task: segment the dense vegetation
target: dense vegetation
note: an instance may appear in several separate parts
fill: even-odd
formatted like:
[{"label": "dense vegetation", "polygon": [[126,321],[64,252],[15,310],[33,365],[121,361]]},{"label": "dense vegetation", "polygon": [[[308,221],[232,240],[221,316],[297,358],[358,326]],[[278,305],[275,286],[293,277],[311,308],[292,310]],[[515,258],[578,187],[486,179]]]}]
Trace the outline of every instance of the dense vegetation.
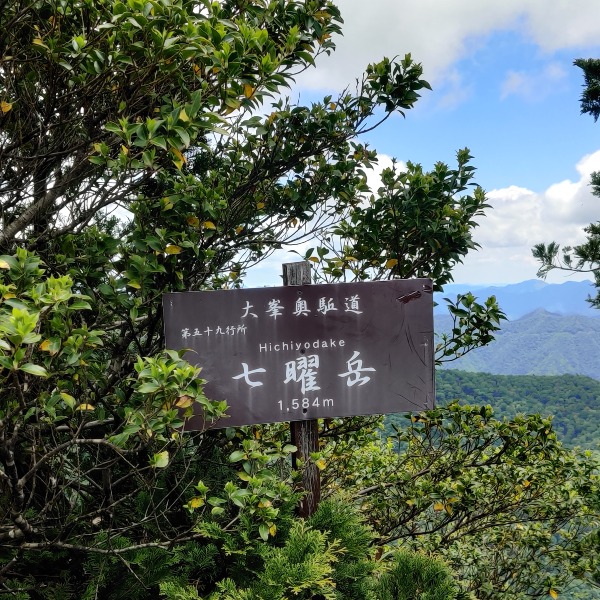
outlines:
[{"label": "dense vegetation", "polygon": [[[338,9],[327,0],[222,1],[184,0],[0,0],[0,475],[0,593],[20,600],[97,599],[182,600],[324,598],[333,600],[430,599],[525,600],[555,596],[574,580],[597,579],[598,465],[595,456],[570,450],[558,441],[548,419],[537,415],[499,421],[488,407],[451,405],[407,418],[395,441],[381,445],[376,417],[320,421],[321,447],[293,470],[288,424],[210,430],[209,424],[228,410],[225,400],[206,398],[200,371],[164,347],[161,295],[171,291],[230,288],[242,285],[244,272],[285,242],[321,229],[322,245],[306,253],[321,279],[332,281],[432,276],[435,290],[452,280],[452,268],[475,246],[471,232],[487,207],[467,149],[457,151],[456,164],[384,169],[378,190],[369,191],[365,172],[378,157],[359,138],[395,113],[406,114],[429,85],[410,56],[368,65],[356,88],[302,107],[281,97],[297,73],[314,64],[315,56],[332,51],[342,22]],[[446,359],[491,341],[503,316],[493,297],[480,304],[469,293],[448,304],[454,326],[438,347],[438,357]],[[321,469],[324,503],[310,519],[297,518],[302,470]],[[181,427],[194,410],[205,416],[205,431],[187,432]]]},{"label": "dense vegetation", "polygon": [[[597,380],[582,376],[565,375],[561,376],[511,376],[438,369],[436,373],[436,399],[439,405],[447,405],[457,401],[469,405],[488,405],[497,418],[512,420],[522,415],[537,414],[551,418],[552,427],[562,442],[571,447],[580,447],[597,452],[600,446],[600,433],[598,426],[600,419],[600,384]],[[588,584],[573,582],[563,595],[573,600],[596,600],[600,598],[600,590]],[[400,414],[385,416],[383,438],[395,435],[396,430],[405,428],[407,415]]]},{"label": "dense vegetation", "polygon": [[[561,376],[536,376],[532,375],[520,376],[468,372],[457,370],[438,370],[436,374],[436,399],[439,404],[446,405],[456,400],[466,404],[479,405],[490,405],[499,418],[513,418],[520,414],[539,414],[552,417],[553,428],[564,443],[568,445],[597,450],[600,443],[600,432],[598,426],[600,422],[600,382],[584,376],[565,375]],[[391,433],[390,423],[402,423],[402,416],[387,416],[386,421],[386,432]]]}]

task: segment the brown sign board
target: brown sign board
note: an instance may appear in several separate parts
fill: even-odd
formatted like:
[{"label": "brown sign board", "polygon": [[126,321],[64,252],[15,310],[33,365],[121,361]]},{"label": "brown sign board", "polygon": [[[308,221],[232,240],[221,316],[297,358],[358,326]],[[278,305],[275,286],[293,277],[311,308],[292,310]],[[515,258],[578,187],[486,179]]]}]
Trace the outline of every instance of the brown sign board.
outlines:
[{"label": "brown sign board", "polygon": [[[187,349],[185,359],[202,368],[201,376],[207,381],[205,392],[209,399],[227,401],[229,417],[216,422],[214,428],[273,422],[414,411],[432,408],[434,401],[433,308],[432,282],[427,278],[370,282],[309,285],[231,290],[173,293],[165,294],[163,300],[166,346],[174,350]],[[204,429],[202,415],[187,422],[186,429]]]}]

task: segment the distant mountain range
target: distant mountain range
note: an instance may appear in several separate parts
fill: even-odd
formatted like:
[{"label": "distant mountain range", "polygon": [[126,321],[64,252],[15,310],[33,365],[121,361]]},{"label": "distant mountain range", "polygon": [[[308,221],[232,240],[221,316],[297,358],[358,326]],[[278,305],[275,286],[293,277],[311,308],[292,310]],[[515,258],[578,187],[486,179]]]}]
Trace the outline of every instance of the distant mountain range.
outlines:
[{"label": "distant mountain range", "polygon": [[494,342],[486,347],[475,350],[452,362],[444,364],[442,368],[460,369],[465,371],[507,375],[561,375],[565,374],[584,375],[600,380],[600,310],[591,307],[586,299],[596,291],[591,281],[570,281],[560,284],[549,284],[540,280],[530,280],[519,283],[503,286],[472,286],[460,284],[448,284],[443,292],[434,294],[437,305],[434,310],[435,330],[437,334],[451,331],[452,321],[445,306],[444,296],[454,300],[456,295],[470,291],[482,302],[493,294],[509,319],[503,322]]},{"label": "distant mountain range", "polygon": [[[496,333],[496,340],[484,348],[477,349],[450,363],[445,363],[442,367],[466,371],[508,375],[561,375],[566,374],[585,375],[600,380],[600,318],[576,314],[564,315],[552,313],[540,308],[518,319],[503,323],[500,331]],[[435,333],[449,332],[451,328],[451,320],[449,316],[435,315]]]},{"label": "distant mountain range", "polygon": [[591,281],[570,281],[560,284],[550,284],[540,280],[530,280],[519,283],[502,286],[473,286],[462,284],[450,284],[444,287],[444,291],[434,294],[434,298],[438,305],[434,310],[434,314],[448,314],[443,302],[444,296],[454,300],[456,295],[470,291],[480,300],[484,300],[490,296],[495,295],[500,305],[510,320],[517,319],[540,308],[552,313],[567,315],[577,314],[592,317],[600,317],[600,311],[591,307],[586,300],[590,295],[595,295],[595,288]]}]

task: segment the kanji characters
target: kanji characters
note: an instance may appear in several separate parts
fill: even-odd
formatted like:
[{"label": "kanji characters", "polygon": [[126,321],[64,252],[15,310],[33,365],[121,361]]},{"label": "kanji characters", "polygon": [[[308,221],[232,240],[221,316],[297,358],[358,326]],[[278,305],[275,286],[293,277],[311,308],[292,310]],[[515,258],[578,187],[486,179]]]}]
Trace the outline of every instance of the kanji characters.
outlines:
[{"label": "kanji characters", "polygon": [[357,359],[361,352],[355,351],[352,356],[347,362],[348,371],[337,376],[340,377],[347,377],[346,384],[349,388],[355,385],[362,386],[372,379],[368,376],[362,376],[362,373],[366,371],[374,372],[377,370],[372,367],[362,367],[363,362],[362,359]]},{"label": "kanji characters", "polygon": [[331,311],[338,311],[334,304],[333,298],[329,298],[328,301],[325,297],[319,298],[318,312],[320,312],[324,315]]},{"label": "kanji characters", "polygon": [[250,308],[255,308],[251,305],[249,301],[247,300],[245,305],[242,310],[244,311],[241,318],[246,318],[247,316],[251,316],[258,319],[258,315],[256,313],[250,312]]},{"label": "kanji characters", "polygon": [[317,384],[316,377],[319,364],[319,355],[308,355],[299,357],[293,361],[286,362],[286,377],[283,384],[286,384],[291,381],[298,382],[301,384],[301,391],[303,394],[309,391],[313,391],[322,389]]},{"label": "kanji characters", "polygon": [[311,312],[308,308],[307,301],[301,298],[297,298],[295,305],[295,309],[293,313],[296,317],[302,315],[307,316]]},{"label": "kanji characters", "polygon": [[357,314],[362,314],[363,311],[359,311],[359,301],[360,299],[358,295],[354,295],[345,298],[345,312],[351,312]]},{"label": "kanji characters", "polygon": [[258,373],[265,373],[267,369],[261,368],[250,370],[247,363],[241,362],[243,370],[241,374],[231,377],[235,380],[239,379],[244,378],[245,382],[251,387],[263,386],[263,383],[259,381],[252,381],[249,376]]},{"label": "kanji characters", "polygon": [[265,311],[267,314],[275,319],[283,313],[283,307],[279,299],[273,299],[268,302],[268,309]]}]

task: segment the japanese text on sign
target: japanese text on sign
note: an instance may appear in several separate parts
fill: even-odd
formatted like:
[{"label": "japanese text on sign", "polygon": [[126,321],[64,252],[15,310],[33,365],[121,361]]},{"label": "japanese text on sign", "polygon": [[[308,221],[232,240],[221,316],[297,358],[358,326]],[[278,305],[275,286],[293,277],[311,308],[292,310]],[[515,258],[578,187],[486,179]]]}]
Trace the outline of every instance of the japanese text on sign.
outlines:
[{"label": "japanese text on sign", "polygon": [[[217,424],[225,426],[277,421],[416,410],[431,406],[433,401],[433,317],[431,281],[417,280],[303,286],[208,292],[194,292],[164,295],[166,341],[170,349],[189,349],[187,359],[202,367],[208,398],[228,401],[230,417]],[[409,296],[410,302],[398,301]]]}]

